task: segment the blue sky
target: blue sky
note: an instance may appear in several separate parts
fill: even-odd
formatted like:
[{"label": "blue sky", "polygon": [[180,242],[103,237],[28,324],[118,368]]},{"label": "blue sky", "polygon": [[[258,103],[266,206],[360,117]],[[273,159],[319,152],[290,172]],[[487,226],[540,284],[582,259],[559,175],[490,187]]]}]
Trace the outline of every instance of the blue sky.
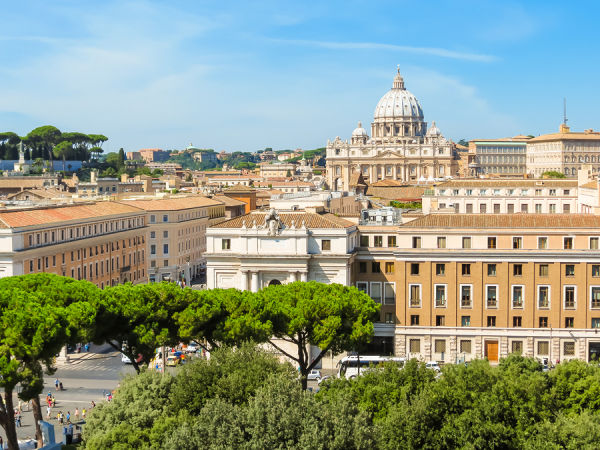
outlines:
[{"label": "blue sky", "polygon": [[166,149],[181,148],[192,142],[195,146],[229,150],[254,150],[264,148],[316,148],[338,135],[348,139],[358,120],[370,125],[376,102],[390,87],[398,63],[408,88],[420,101],[429,124],[433,119],[448,138],[495,138],[523,133],[536,135],[556,130],[562,118],[562,99],[567,96],[569,123],[573,129],[600,128],[598,85],[600,32],[597,22],[600,6],[595,2],[577,2],[577,8],[566,2],[544,1],[511,2],[507,1],[294,1],[218,2],[184,1],[41,1],[5,2],[0,37],[0,129],[24,134],[39,125],[54,124],[62,130],[107,134],[106,150],[158,147]]}]

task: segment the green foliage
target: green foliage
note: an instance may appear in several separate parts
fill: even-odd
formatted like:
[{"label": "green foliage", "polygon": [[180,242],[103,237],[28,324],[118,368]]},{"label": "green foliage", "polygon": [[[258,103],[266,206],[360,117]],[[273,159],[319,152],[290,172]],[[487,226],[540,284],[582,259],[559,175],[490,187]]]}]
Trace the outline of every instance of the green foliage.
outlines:
[{"label": "green foliage", "polygon": [[543,173],[542,172],[541,178],[557,178],[561,179],[562,178],[566,178],[566,175],[563,173],[556,171],[547,171]]},{"label": "green foliage", "polygon": [[422,203],[420,202],[401,202],[393,200],[389,202],[389,206],[396,207],[394,208],[411,209],[422,209]]}]

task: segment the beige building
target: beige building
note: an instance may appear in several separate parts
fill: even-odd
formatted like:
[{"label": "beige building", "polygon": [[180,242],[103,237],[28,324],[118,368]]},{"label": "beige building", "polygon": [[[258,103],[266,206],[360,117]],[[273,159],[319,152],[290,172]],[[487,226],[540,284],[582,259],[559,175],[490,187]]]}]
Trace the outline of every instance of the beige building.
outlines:
[{"label": "beige building", "polygon": [[113,202],[99,202],[82,204],[0,211],[0,277],[45,272],[89,281],[101,288],[126,282],[143,283],[147,281],[146,260],[146,236],[147,230],[145,212],[137,208]]},{"label": "beige building", "polygon": [[469,141],[468,153],[465,155],[467,163],[467,170],[466,174],[469,176],[511,176],[524,175],[527,173],[526,162],[526,153],[527,143],[532,137],[520,135],[512,138],[494,139],[478,139]]},{"label": "beige building", "polygon": [[583,132],[571,132],[568,126],[562,123],[558,133],[542,135],[531,139],[527,142],[527,173],[537,177],[548,171],[557,171],[563,173],[568,177],[577,177],[577,171],[584,165],[591,165],[591,171],[597,175],[600,171],[600,133],[590,129]]},{"label": "beige building", "polygon": [[379,101],[375,109],[374,119],[371,125],[371,137],[359,122],[358,126],[352,133],[350,142],[344,141],[338,137],[327,143],[326,153],[327,182],[332,190],[349,191],[353,173],[360,172],[369,185],[384,179],[398,180],[410,183],[444,178],[457,175],[458,165],[453,143],[444,138],[434,122],[430,128],[427,127],[421,106],[415,96],[406,89],[399,71],[394,79],[392,88]]},{"label": "beige building", "polygon": [[[459,214],[425,216],[400,226],[360,226],[361,246],[354,264],[354,283],[382,304],[385,321],[395,324],[394,341],[395,355],[450,362],[486,357],[492,362],[513,352],[551,361],[579,358],[585,360],[597,359],[600,355],[600,336],[597,332],[600,327],[600,217],[594,215],[508,214],[469,215]],[[384,296],[387,284],[391,295]]]},{"label": "beige building", "polygon": [[207,227],[225,219],[225,205],[221,201],[200,196],[188,196],[162,199],[144,199],[125,201],[120,203],[145,211],[148,228],[148,277],[151,282],[164,280],[181,281],[187,284],[193,279],[201,275],[205,271],[206,231]]},{"label": "beige building", "polygon": [[480,214],[492,213],[496,214],[531,213],[570,213],[578,211],[578,180],[554,179],[466,179],[464,180],[452,180],[435,185],[425,190],[422,199],[422,210],[424,214],[443,212],[471,213]]},{"label": "beige building", "polygon": [[259,176],[266,178],[284,178],[290,176],[294,176],[296,172],[297,165],[292,163],[259,163]]}]

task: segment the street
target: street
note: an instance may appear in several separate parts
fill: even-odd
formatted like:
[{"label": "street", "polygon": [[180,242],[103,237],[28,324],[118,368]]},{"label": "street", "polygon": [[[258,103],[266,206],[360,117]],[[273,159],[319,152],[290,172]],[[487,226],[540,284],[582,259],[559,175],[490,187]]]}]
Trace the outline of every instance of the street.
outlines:
[{"label": "street", "polygon": [[[55,424],[55,433],[57,441],[62,440],[62,430],[56,418],[58,412],[62,411],[65,417],[68,411],[71,413],[71,421],[75,421],[74,412],[77,407],[80,419],[82,409],[90,410],[92,400],[98,404],[107,399],[105,394],[116,388],[120,380],[126,375],[136,373],[132,366],[121,361],[121,354],[107,345],[97,346],[91,345],[90,352],[74,353],[69,354],[70,362],[57,361],[57,370],[54,376],[46,375],[44,382],[45,388],[40,397],[42,405],[42,413],[46,421],[47,412],[45,398],[48,393],[52,393],[56,399],[56,406],[52,409],[50,423]],[[24,403],[22,415],[22,426],[17,428],[18,439],[35,438],[35,429],[32,411]],[[56,391],[54,383],[57,377],[63,384],[64,391]],[[13,396],[14,406],[18,406],[19,401],[16,391]],[[0,430],[4,442],[6,442],[5,430]]]}]

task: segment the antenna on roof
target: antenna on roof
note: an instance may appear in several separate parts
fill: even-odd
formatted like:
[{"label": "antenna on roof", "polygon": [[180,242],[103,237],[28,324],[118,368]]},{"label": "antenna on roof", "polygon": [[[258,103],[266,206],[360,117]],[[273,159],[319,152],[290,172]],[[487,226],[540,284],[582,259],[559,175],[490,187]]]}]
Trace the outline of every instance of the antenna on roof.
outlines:
[{"label": "antenna on roof", "polygon": [[564,98],[563,99],[563,124],[566,125],[567,125],[568,120],[567,117],[566,97]]}]

